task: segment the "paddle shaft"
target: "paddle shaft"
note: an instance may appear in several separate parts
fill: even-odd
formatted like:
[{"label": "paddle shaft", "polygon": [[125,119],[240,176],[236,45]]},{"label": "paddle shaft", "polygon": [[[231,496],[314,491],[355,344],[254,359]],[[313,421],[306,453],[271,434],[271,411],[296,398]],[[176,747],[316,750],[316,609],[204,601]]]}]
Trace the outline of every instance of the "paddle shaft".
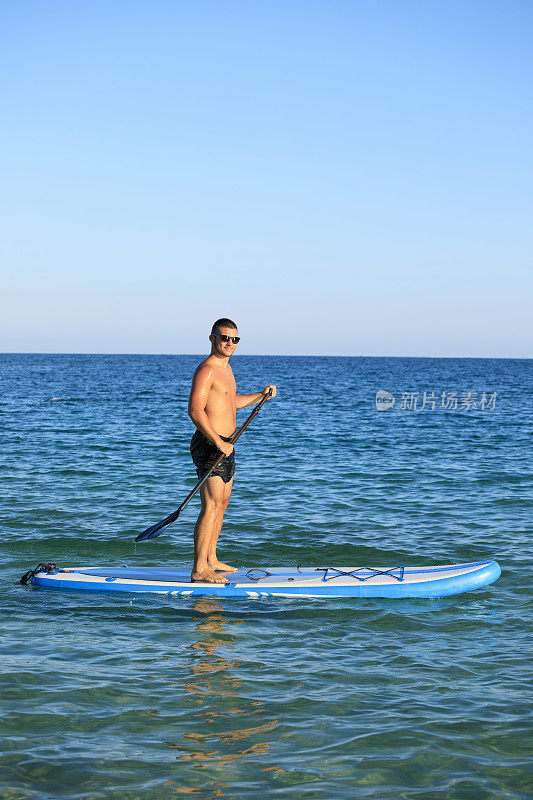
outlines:
[{"label": "paddle shaft", "polygon": [[[160,534],[165,527],[175,521],[187,505],[212,474],[215,469],[226,456],[222,452],[212,466],[191,491],[176,511],[160,522],[150,527],[137,536],[135,541],[142,541],[149,538],[154,538]],[[253,419],[259,412],[266,401],[272,395],[270,390],[255,407],[253,411],[238,430],[232,436],[229,443],[234,444],[242,434]]]},{"label": "paddle shaft", "polygon": [[[222,461],[226,456],[222,452],[213,465],[192,490],[182,503],[175,513],[177,517],[211,475],[215,469]],[[253,419],[259,412],[266,401],[270,397],[270,393],[269,393],[263,397],[243,424],[234,434],[231,438],[229,443],[234,444],[244,431]]]}]

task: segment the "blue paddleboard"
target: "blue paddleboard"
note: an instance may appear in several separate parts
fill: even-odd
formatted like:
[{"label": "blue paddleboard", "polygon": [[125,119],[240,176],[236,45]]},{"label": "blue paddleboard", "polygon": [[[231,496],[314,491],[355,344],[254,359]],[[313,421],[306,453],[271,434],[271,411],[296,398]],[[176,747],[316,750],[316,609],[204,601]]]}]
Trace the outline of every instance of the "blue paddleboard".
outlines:
[{"label": "blue paddleboard", "polygon": [[61,569],[53,565],[39,566],[43,568],[31,575],[31,585],[44,588],[106,592],[153,593],[190,597],[210,595],[229,598],[258,598],[262,597],[329,598],[369,597],[380,598],[437,598],[459,594],[484,587],[496,581],[502,572],[497,561],[480,561],[475,563],[420,567],[311,567],[285,568],[281,567],[240,569],[237,573],[226,574],[229,584],[218,584],[190,581],[190,570],[178,569],[130,567],[77,567]]}]

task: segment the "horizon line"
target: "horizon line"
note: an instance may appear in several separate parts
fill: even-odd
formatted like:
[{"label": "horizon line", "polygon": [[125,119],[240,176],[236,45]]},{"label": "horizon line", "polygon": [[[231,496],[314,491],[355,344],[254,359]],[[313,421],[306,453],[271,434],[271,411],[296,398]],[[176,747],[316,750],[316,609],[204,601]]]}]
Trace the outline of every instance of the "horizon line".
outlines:
[{"label": "horizon line", "polygon": [[[465,355],[459,356],[413,355],[364,355],[300,354],[274,353],[272,354],[233,354],[231,358],[247,357],[258,358],[341,358],[374,359],[443,359],[494,360],[509,360],[530,361],[533,357],[519,356],[469,356]],[[157,356],[180,357],[184,356],[207,357],[208,354],[202,353],[128,352],[87,352],[77,351],[73,352],[63,351],[7,351],[0,352],[0,356],[30,355],[69,356]]]}]

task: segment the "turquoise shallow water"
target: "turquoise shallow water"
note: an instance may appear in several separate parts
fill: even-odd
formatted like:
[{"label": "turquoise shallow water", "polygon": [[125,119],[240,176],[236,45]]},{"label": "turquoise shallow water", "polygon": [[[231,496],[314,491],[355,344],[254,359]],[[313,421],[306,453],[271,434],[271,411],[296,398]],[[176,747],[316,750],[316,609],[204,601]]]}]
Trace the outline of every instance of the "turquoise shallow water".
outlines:
[{"label": "turquoise shallow water", "polygon": [[[190,378],[199,356],[10,355],[1,357],[2,491],[2,628],[0,675],[4,733],[0,746],[2,799],[48,798],[240,798],[453,798],[529,798],[533,787],[530,766],[530,566],[527,559],[531,528],[527,480],[530,458],[531,362],[506,360],[237,357],[234,364],[239,390],[247,393],[275,381],[280,389],[239,441],[236,483],[221,540],[221,554],[238,565],[425,564],[497,558],[504,570],[499,581],[487,589],[445,600],[392,601],[210,600],[51,592],[17,585],[20,574],[44,559],[61,564],[187,565],[191,556],[191,529],[199,506],[194,502],[160,539],[134,545],[135,534],[174,509],[196,481],[187,451],[192,428],[185,412]],[[441,394],[475,392],[477,408],[441,409]],[[379,414],[373,401],[379,388],[396,396],[394,409]],[[417,410],[402,408],[402,393],[418,392]],[[483,393],[497,393],[494,407],[479,408]]]}]

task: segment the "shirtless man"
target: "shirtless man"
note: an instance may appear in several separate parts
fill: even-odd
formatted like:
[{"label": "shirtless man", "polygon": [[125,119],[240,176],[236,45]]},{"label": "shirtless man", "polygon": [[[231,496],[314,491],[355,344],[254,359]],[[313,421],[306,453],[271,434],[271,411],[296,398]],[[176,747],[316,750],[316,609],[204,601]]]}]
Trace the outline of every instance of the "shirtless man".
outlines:
[{"label": "shirtless man", "polygon": [[215,321],[210,337],[211,353],[197,368],[193,377],[188,412],[197,429],[191,440],[191,453],[199,478],[202,478],[223,451],[225,457],[201,488],[201,510],[194,529],[194,563],[190,581],[206,581],[216,583],[228,583],[227,579],[220,573],[235,573],[238,569],[219,561],[216,554],[216,547],[232,488],[235,465],[233,446],[229,442],[236,429],[236,409],[254,405],[269,391],[274,398],[277,388],[271,384],[262,391],[249,395],[237,395],[235,381],[229,361],[239,341],[237,325],[227,317]]}]

